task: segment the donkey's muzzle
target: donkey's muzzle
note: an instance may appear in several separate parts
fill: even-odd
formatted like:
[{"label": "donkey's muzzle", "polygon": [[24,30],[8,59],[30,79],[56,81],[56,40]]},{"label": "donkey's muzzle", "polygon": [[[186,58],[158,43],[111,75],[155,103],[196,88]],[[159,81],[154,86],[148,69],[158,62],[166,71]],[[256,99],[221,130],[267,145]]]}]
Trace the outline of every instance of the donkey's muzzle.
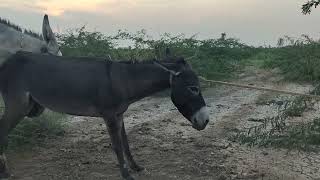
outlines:
[{"label": "donkey's muzzle", "polygon": [[191,119],[192,125],[192,127],[198,130],[202,130],[205,129],[205,128],[209,122],[209,113],[206,107],[205,106],[203,107],[194,114]]},{"label": "donkey's muzzle", "polygon": [[193,128],[200,131],[205,129],[207,124],[208,124],[209,120],[210,119],[206,120],[204,125],[201,126],[195,123],[193,124],[192,125]]}]

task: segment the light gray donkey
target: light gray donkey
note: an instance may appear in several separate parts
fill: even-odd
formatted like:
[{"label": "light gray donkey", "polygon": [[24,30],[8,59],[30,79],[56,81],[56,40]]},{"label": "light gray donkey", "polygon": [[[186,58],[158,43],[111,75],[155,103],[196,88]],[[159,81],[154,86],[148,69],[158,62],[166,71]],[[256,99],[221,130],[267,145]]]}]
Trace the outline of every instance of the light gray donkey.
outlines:
[{"label": "light gray donkey", "polygon": [[38,53],[47,53],[62,56],[61,52],[53,32],[50,26],[48,17],[46,14],[43,19],[42,34],[43,38],[39,37],[32,36],[27,33],[23,33],[21,29],[17,26],[13,25],[9,23],[0,22],[0,64],[9,56],[13,54],[18,51],[24,51]]}]

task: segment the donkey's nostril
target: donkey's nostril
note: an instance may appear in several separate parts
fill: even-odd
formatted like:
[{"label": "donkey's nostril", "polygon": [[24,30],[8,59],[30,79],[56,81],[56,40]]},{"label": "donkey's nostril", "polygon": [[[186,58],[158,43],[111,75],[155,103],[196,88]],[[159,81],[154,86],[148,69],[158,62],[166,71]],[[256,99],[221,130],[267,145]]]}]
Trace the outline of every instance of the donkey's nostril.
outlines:
[{"label": "donkey's nostril", "polygon": [[194,121],[192,123],[196,125],[197,125],[197,119],[196,118],[192,120]]},{"label": "donkey's nostril", "polygon": [[208,118],[205,122],[205,126],[206,125],[209,123],[209,119]]}]

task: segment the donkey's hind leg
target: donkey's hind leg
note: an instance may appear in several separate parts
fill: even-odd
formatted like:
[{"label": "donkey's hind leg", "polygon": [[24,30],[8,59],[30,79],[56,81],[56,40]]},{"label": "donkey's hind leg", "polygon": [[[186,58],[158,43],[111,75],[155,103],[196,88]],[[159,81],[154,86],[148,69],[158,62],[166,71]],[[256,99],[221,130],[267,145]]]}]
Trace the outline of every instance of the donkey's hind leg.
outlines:
[{"label": "donkey's hind leg", "polygon": [[[130,168],[133,170],[138,172],[144,170],[144,168],[138,165],[133,158],[133,157],[130,151],[130,147],[129,147],[127,135],[125,130],[125,126],[123,120],[122,121],[122,129],[121,133],[122,139],[122,144],[125,156],[128,162]],[[121,115],[122,120],[123,119],[123,115]]]},{"label": "donkey's hind leg", "polygon": [[29,103],[29,99],[27,95],[20,94],[15,94],[11,96],[6,94],[3,94],[4,103],[5,105],[5,109],[4,114],[0,120],[0,179],[8,177],[9,175],[8,169],[4,152],[8,145],[8,135],[13,128],[21,121],[31,108]]},{"label": "donkey's hind leg", "polygon": [[8,167],[7,166],[6,157],[4,153],[0,154],[0,171],[1,169],[0,176],[0,180],[4,179],[2,178],[6,178],[10,177],[10,173],[7,171]]},{"label": "donkey's hind leg", "polygon": [[104,119],[108,129],[109,134],[111,138],[112,143],[112,147],[117,157],[120,168],[120,172],[123,179],[128,180],[134,180],[134,179],[130,174],[127,167],[126,163],[124,159],[123,152],[121,132],[122,128],[122,118],[120,118],[116,115],[112,116],[104,116]]}]

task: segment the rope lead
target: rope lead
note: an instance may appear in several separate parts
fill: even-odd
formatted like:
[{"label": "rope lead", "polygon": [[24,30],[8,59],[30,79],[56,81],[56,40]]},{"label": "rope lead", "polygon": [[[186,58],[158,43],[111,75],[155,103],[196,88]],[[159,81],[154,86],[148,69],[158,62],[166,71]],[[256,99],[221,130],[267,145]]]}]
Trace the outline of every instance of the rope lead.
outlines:
[{"label": "rope lead", "polygon": [[297,96],[301,96],[311,98],[320,100],[320,96],[316,95],[308,94],[299,93],[295,92],[291,92],[282,90],[273,89],[269,88],[259,87],[249,85],[245,85],[234,83],[225,82],[221,81],[209,80],[201,76],[199,76],[200,79],[210,84],[208,85],[211,85],[211,83],[215,84],[219,84],[228,86],[232,86],[244,88],[258,90],[263,91],[276,92],[274,93],[287,94]]}]

